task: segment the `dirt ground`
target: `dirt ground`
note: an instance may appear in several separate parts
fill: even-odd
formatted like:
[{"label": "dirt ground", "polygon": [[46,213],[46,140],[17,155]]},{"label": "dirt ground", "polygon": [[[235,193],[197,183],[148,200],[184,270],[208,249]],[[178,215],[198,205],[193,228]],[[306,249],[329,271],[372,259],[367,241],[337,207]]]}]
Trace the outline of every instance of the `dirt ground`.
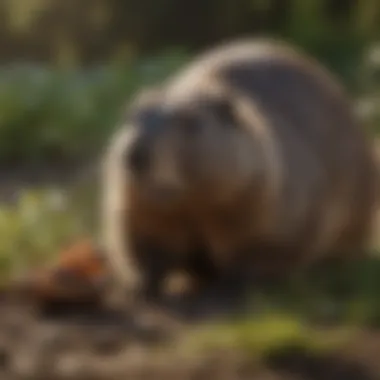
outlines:
[{"label": "dirt ground", "polygon": [[346,345],[328,353],[312,354],[303,348],[291,344],[268,352],[261,360],[257,360],[248,352],[233,348],[217,349],[206,351],[185,351],[182,343],[197,326],[193,323],[186,323],[166,313],[146,308],[134,313],[115,307],[83,305],[79,308],[74,305],[52,305],[48,307],[3,295],[0,305],[0,379],[5,380],[54,380],[74,380],[175,379],[262,380],[370,380],[380,379],[380,331],[360,330]]}]

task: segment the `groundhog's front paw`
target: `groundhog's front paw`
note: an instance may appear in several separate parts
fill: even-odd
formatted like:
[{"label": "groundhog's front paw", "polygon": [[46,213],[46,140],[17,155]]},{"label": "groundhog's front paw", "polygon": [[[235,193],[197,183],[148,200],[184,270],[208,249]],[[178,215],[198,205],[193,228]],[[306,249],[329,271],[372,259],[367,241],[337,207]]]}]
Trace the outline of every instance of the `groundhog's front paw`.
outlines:
[{"label": "groundhog's front paw", "polygon": [[197,278],[186,273],[178,272],[171,275],[167,277],[163,284],[163,292],[166,296],[173,297],[190,297],[196,294],[200,291],[201,285],[200,279]]}]

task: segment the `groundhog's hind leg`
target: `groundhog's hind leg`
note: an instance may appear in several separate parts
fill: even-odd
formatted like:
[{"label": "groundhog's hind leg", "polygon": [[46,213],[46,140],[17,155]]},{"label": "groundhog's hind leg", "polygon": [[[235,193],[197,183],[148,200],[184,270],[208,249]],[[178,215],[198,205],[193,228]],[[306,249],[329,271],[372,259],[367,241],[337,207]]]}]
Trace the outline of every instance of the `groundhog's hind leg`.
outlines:
[{"label": "groundhog's hind leg", "polygon": [[206,248],[202,246],[197,246],[188,256],[188,258],[185,264],[185,268],[189,276],[192,276],[198,285],[196,290],[200,291],[212,283],[216,279],[217,275],[217,269],[213,262],[209,252]]}]

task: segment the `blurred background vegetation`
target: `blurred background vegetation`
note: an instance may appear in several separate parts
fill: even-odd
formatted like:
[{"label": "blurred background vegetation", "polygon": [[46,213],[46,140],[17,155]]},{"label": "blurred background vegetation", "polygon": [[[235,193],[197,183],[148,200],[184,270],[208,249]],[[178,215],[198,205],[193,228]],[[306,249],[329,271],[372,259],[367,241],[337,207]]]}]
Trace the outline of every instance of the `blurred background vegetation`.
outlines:
[{"label": "blurred background vegetation", "polygon": [[0,202],[0,274],[3,278],[28,266],[37,264],[59,249],[63,243],[82,233],[93,233],[96,226],[96,201],[98,185],[92,171],[111,131],[116,127],[129,98],[142,86],[159,81],[177,69],[198,52],[223,41],[250,35],[267,35],[281,37],[300,46],[327,65],[347,86],[357,101],[358,110],[374,132],[380,128],[380,0],[193,0],[189,1],[163,0],[0,0]]},{"label": "blurred background vegetation", "polygon": [[[380,76],[380,46],[376,47],[380,31],[380,0],[195,0],[184,2],[173,0],[0,0],[0,165],[42,164],[48,162],[59,164],[82,161],[96,154],[120,116],[121,107],[140,86],[159,80],[170,73],[197,52],[217,43],[239,36],[268,34],[285,38],[301,46],[325,63],[343,79],[355,95],[372,95],[376,91],[375,78]],[[373,108],[367,100],[361,109],[375,117]]]}]

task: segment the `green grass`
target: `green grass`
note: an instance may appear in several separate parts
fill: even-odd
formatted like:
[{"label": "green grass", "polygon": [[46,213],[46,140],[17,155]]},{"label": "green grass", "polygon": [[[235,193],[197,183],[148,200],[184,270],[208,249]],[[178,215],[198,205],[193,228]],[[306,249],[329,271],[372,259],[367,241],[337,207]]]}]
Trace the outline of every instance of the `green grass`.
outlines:
[{"label": "green grass", "polygon": [[216,350],[242,352],[259,361],[264,359],[275,352],[296,348],[314,355],[322,353],[333,352],[349,342],[353,338],[357,331],[356,327],[349,325],[342,325],[333,329],[327,329],[317,328],[305,323],[299,315],[277,312],[273,310],[260,315],[253,315],[231,322],[215,323],[196,329],[181,342],[181,349],[184,354],[201,354]]}]

